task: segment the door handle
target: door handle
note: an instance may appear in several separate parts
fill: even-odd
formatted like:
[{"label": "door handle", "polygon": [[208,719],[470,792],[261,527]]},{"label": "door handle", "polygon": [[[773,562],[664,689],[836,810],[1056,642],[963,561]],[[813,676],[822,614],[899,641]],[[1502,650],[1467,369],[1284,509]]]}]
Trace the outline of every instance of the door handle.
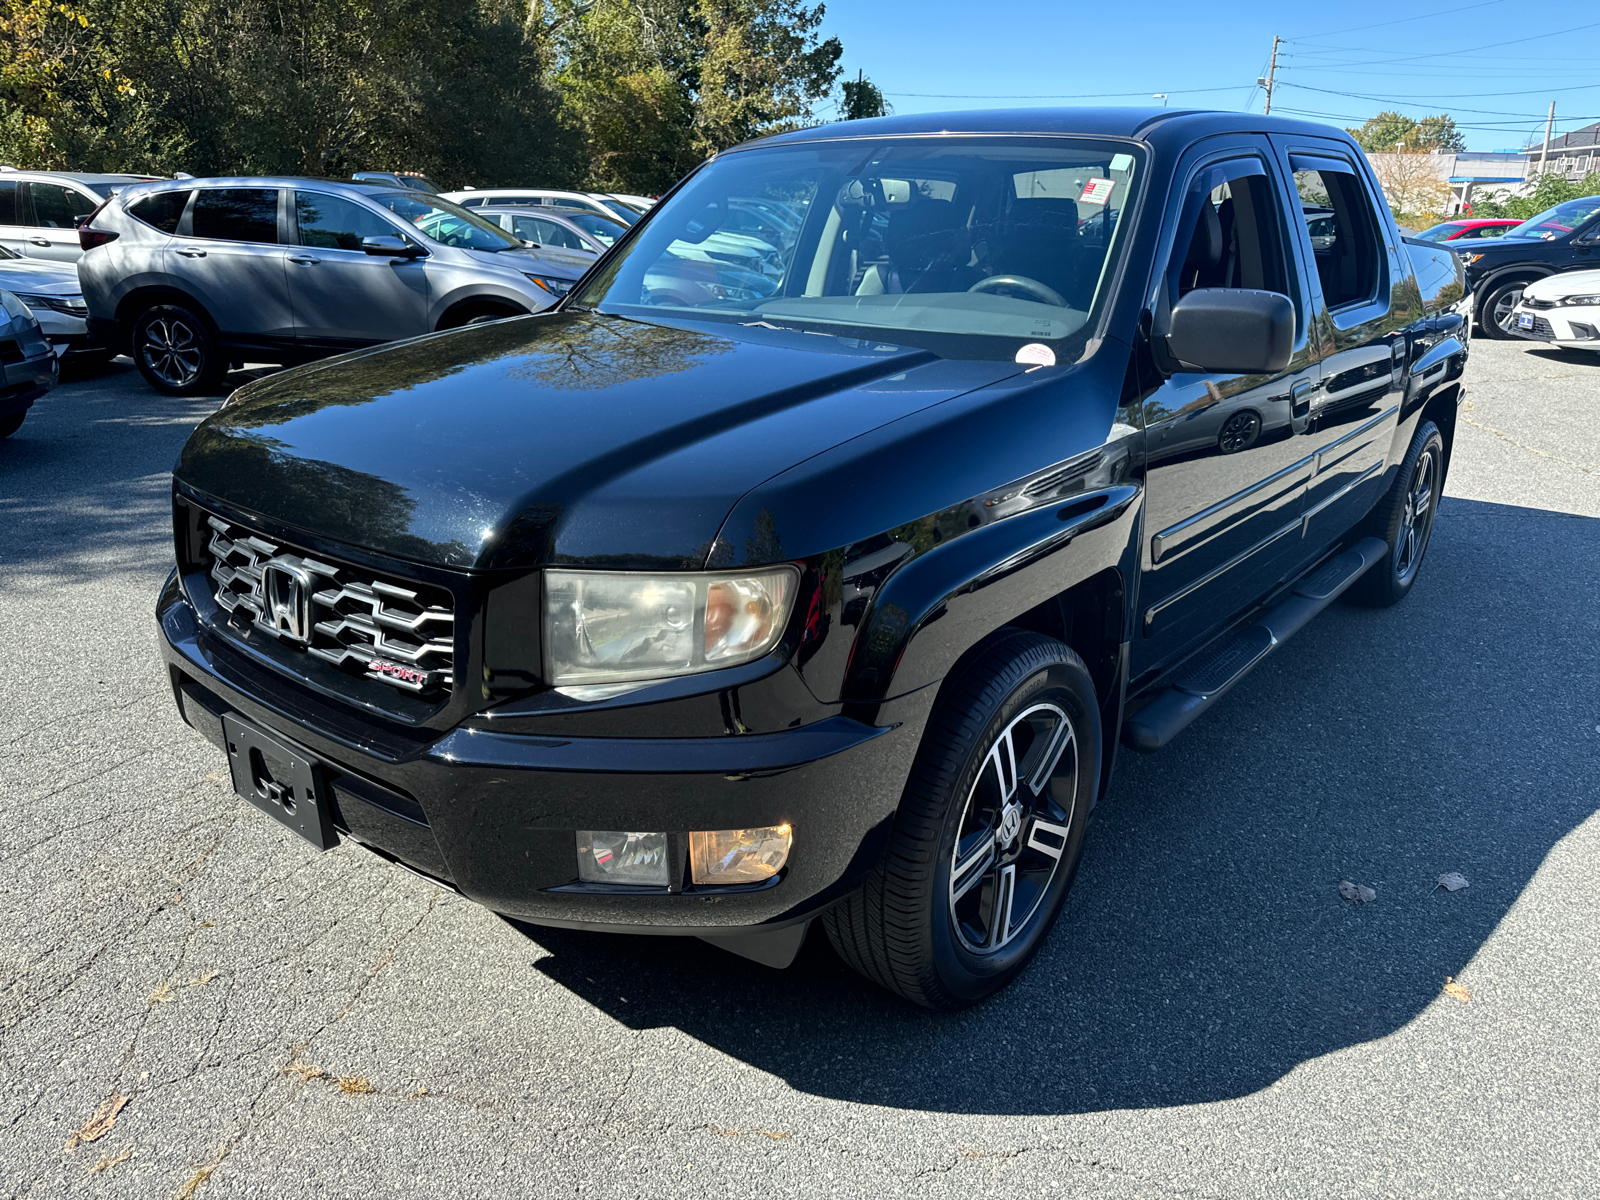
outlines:
[{"label": "door handle", "polygon": [[1304,418],[1310,414],[1310,399],[1314,386],[1310,381],[1300,380],[1293,384],[1290,391],[1291,413],[1293,418]]},{"label": "door handle", "polygon": [[308,256],[289,256],[288,262],[305,265],[315,265],[321,262],[319,258]]},{"label": "door handle", "polygon": [[47,239],[40,237],[29,237],[30,244],[41,247],[49,247],[52,243]]},{"label": "door handle", "polygon": [[177,253],[185,257],[194,258],[201,258],[206,256],[206,250],[191,247],[177,249]]}]

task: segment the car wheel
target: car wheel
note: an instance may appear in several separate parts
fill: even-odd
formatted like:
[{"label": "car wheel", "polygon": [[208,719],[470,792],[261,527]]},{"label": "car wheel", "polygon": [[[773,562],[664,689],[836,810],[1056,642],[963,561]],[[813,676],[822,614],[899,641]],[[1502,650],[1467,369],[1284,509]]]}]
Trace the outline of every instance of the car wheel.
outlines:
[{"label": "car wheel", "polygon": [[1488,337],[1500,339],[1513,339],[1516,335],[1510,331],[1513,326],[1513,311],[1521,299],[1526,282],[1518,281],[1499,285],[1487,296],[1479,312],[1479,328]]},{"label": "car wheel", "polygon": [[23,424],[27,414],[24,412],[0,418],[0,440],[7,438],[18,431]]},{"label": "car wheel", "polygon": [[1415,434],[1411,446],[1391,487],[1371,516],[1371,532],[1388,544],[1388,553],[1365,574],[1347,593],[1355,602],[1371,607],[1389,607],[1406,598],[1415,582],[1429,542],[1442,491],[1445,462],[1443,439],[1435,423],[1425,420]]},{"label": "car wheel", "polygon": [[824,914],[824,926],[839,956],[867,978],[929,1009],[956,1010],[983,1000],[1016,978],[1039,949],[1060,910],[1076,869],[1100,774],[1100,721],[1092,681],[1081,659],[1063,643],[1029,632],[1011,629],[991,643],[961,674],[946,680],[925,731],[884,857],[861,889]]},{"label": "car wheel", "polygon": [[227,361],[220,353],[207,324],[191,310],[177,305],[157,305],[142,313],[134,324],[131,341],[132,356],[139,371],[149,385],[167,395],[191,395],[216,390],[226,372]]},{"label": "car wheel", "polygon": [[1248,448],[1256,442],[1261,430],[1261,417],[1251,410],[1242,410],[1231,415],[1224,423],[1219,433],[1218,445],[1221,453],[1226,454],[1235,453]]}]

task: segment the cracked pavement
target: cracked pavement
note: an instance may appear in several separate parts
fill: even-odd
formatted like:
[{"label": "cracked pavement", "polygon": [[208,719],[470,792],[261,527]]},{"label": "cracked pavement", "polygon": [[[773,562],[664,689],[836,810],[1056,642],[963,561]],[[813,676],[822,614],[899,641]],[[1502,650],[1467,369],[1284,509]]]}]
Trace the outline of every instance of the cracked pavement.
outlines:
[{"label": "cracked pavement", "polygon": [[[1061,923],[1027,976],[988,1005],[951,1017],[914,1010],[849,974],[815,933],[794,969],[774,973],[702,944],[520,928],[350,845],[318,855],[232,795],[223,757],[179,722],[158,666],[152,606],[170,558],[167,471],[190,427],[217,402],[156,397],[126,364],[62,384],[0,450],[0,886],[7,912],[0,947],[0,1195],[21,1197],[540,1196],[854,1195],[1173,1197],[1486,1196],[1593,1197],[1600,1169],[1600,722],[1600,357],[1478,339],[1446,497],[1417,591],[1394,611],[1329,610],[1160,756],[1122,759]],[[1357,908],[1337,895],[1343,878],[1375,888],[1377,901]],[[1471,880],[1455,894],[1433,886],[1445,870]],[[1442,992],[1447,976],[1471,993],[1467,1003]],[[85,1128],[123,1096],[113,1124]]]}]

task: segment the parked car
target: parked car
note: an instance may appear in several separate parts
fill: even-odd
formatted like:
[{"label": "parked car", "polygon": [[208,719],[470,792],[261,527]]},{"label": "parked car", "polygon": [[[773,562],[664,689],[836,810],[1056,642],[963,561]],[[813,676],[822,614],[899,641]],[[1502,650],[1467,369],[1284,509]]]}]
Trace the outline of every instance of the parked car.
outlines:
[{"label": "parked car", "polygon": [[1533,217],[1496,238],[1472,243],[1457,250],[1465,262],[1467,285],[1477,298],[1475,316],[1480,332],[1495,338],[1518,337],[1515,312],[1525,287],[1533,281],[1567,271],[1587,270],[1600,266],[1600,195],[1567,201]]},{"label": "parked car", "polygon": [[1438,242],[1472,242],[1488,238],[1497,238],[1522,223],[1518,220],[1505,218],[1465,218],[1438,223],[1413,236],[1425,241]]},{"label": "parked car", "polygon": [[1535,280],[1524,287],[1513,315],[1511,330],[1517,336],[1565,348],[1600,351],[1600,269],[1565,272]]},{"label": "parked car", "polygon": [[191,394],[216,388],[231,361],[299,362],[354,348],[547,308],[569,289],[590,265],[587,257],[530,250],[498,227],[450,202],[417,190],[306,179],[235,178],[175,181],[129,189],[79,230],[86,252],[78,267],[89,309],[91,331],[108,347],[130,353],[147,382],[167,394]]},{"label": "parked car", "polygon": [[78,360],[110,357],[110,352],[88,336],[87,329],[87,309],[75,265],[51,260],[25,259],[9,250],[0,247],[0,288],[12,293],[33,311],[47,340],[58,355],[73,354]]},{"label": "parked car", "polygon": [[9,291],[0,290],[0,440],[9,437],[20,429],[34,403],[54,386],[58,378],[58,362],[36,316],[27,305]]},{"label": "parked car", "polygon": [[[347,835],[503,914],[567,928],[697,935],[771,966],[788,965],[816,919],[848,962],[882,985],[931,1008],[959,1008],[991,994],[1022,971],[1061,910],[1118,747],[1158,751],[1339,595],[1394,605],[1415,586],[1439,506],[1466,361],[1461,264],[1447,248],[1402,242],[1361,148],[1341,130],[1243,114],[1083,109],[899,116],[784,134],[723,152],[695,172],[554,311],[276,375],[245,386],[193,433],[174,472],[177,566],[157,601],[165,659],[181,715],[225,752],[239,794],[321,848]],[[793,202],[803,230],[772,291],[747,294],[735,265],[702,260],[705,287],[664,295],[647,282],[718,231],[739,200]],[[1219,429],[1247,410],[1271,415],[1239,443],[1183,435],[1197,412]],[[1334,243],[1314,248],[1298,197],[1328,194]],[[1344,627],[1370,657],[1394,653],[1380,624]],[[1077,231],[1115,195],[1119,219],[1087,241]],[[1305,734],[1290,710],[1279,737]]]},{"label": "parked car", "polygon": [[641,213],[645,212],[656,203],[656,199],[632,194],[618,193],[606,193],[610,198],[625,204]]},{"label": "parked car", "polygon": [[374,184],[418,190],[437,195],[442,191],[439,186],[425,176],[415,172],[392,172],[369,171],[353,173],[351,179],[356,182]]},{"label": "parked car", "polygon": [[73,263],[82,255],[76,232],[77,225],[120,188],[156,179],[153,175],[97,174],[20,171],[0,165],[0,247],[27,258]]},{"label": "parked car", "polygon": [[445,198],[469,208],[488,206],[542,206],[584,209],[609,216],[631,226],[641,214],[631,206],[606,195],[546,189],[468,189],[462,191],[445,193]]},{"label": "parked car", "polygon": [[605,216],[591,210],[546,208],[538,206],[485,206],[471,210],[520,239],[545,247],[598,257],[627,231],[627,226],[614,218]]}]

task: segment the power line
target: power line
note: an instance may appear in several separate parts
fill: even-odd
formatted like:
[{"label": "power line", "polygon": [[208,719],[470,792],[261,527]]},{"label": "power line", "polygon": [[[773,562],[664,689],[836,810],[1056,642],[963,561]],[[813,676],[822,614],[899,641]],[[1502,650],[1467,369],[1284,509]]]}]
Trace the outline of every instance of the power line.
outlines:
[{"label": "power line", "polygon": [[1387,103],[1408,101],[1427,105],[1450,99],[1471,99],[1523,95],[1547,95],[1553,92],[1593,89],[1600,84],[1579,85],[1490,93],[1481,92],[1460,94],[1449,94],[1437,93],[1425,96],[1385,96],[1322,88],[1287,82],[1282,85],[1303,90],[1360,99],[1376,103]]},{"label": "power line", "polygon": [[[1532,41],[1584,31],[1600,27],[1600,22],[1593,22],[1581,26],[1538,34],[1527,37],[1456,50],[1410,55],[1384,60],[1374,60],[1370,65],[1379,65],[1383,62],[1398,63],[1412,63],[1420,60],[1470,54],[1485,50],[1497,50],[1506,46],[1521,44]],[[1376,52],[1369,49],[1367,53]]]},{"label": "power line", "polygon": [[1416,21],[1432,19],[1442,16],[1452,16],[1459,13],[1506,2],[1503,0],[1483,0],[1479,3],[1446,9],[1436,12],[1379,23],[1337,30],[1316,34],[1300,35],[1296,37],[1283,39],[1287,41],[1297,41],[1336,35],[1342,33],[1360,31]]},{"label": "power line", "polygon": [[[1148,90],[1117,93],[1076,94],[950,94],[885,92],[884,95],[913,98],[965,99],[1003,99],[1026,100],[1067,99],[1098,99],[1140,97],[1149,97],[1152,93]],[[1173,89],[1168,92],[1172,95],[1242,91],[1247,85],[1235,84],[1222,87],[1195,89]]]}]

